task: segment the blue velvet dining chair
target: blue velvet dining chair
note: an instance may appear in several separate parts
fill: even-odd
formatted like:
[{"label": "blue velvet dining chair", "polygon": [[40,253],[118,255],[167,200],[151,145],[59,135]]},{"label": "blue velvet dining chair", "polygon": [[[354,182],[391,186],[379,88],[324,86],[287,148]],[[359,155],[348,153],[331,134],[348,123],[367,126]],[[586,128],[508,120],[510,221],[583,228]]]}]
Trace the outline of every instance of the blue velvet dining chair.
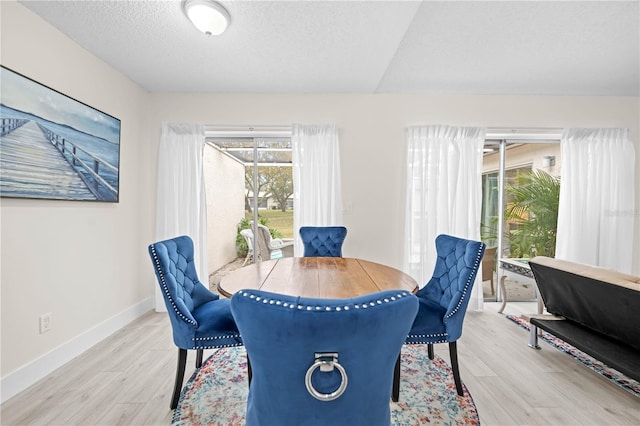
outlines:
[{"label": "blue velvet dining chair", "polygon": [[367,425],[390,425],[390,402],[394,365],[418,309],[418,299],[408,291],[390,290],[347,299],[325,299],[296,297],[255,290],[241,290],[232,296],[231,309],[242,336],[252,371],[247,405],[246,422],[247,426],[266,425],[329,425],[336,426]]},{"label": "blue velvet dining chair", "polygon": [[[428,344],[428,358],[434,359],[433,344],[438,343],[448,343],[451,364],[455,384],[458,395],[463,396],[463,390],[460,378],[457,353],[457,340],[461,337],[463,324],[473,285],[482,260],[485,248],[484,243],[442,234],[437,237],[435,242],[437,254],[436,263],[432,277],[427,284],[416,293],[419,301],[419,310],[406,340],[406,344]],[[394,377],[393,400],[398,401],[399,396],[400,356],[397,361]]]},{"label": "blue velvet dining chair", "polygon": [[347,229],[342,226],[325,226],[321,227],[309,226],[302,226],[299,231],[304,247],[304,257],[342,257],[342,246],[347,234]]},{"label": "blue velvet dining chair", "polygon": [[201,368],[204,349],[237,346],[243,344],[231,312],[229,299],[220,299],[218,295],[213,293],[199,281],[194,264],[194,247],[192,239],[187,236],[180,236],[175,238],[150,244],[148,249],[164,299],[172,327],[174,343],[179,349],[174,389],[170,405],[171,409],[176,408],[182,387],[188,350],[196,350],[196,368]]}]

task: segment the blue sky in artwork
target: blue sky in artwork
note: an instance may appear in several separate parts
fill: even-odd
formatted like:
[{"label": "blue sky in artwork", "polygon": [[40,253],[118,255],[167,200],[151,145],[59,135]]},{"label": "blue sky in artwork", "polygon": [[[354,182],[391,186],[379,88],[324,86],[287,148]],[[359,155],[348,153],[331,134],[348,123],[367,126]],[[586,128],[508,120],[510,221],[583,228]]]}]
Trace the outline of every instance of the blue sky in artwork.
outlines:
[{"label": "blue sky in artwork", "polygon": [[33,114],[50,121],[61,124],[65,124],[83,132],[102,138],[114,144],[120,144],[120,124],[119,120],[90,107],[4,68],[0,68],[1,103],[12,108]]}]

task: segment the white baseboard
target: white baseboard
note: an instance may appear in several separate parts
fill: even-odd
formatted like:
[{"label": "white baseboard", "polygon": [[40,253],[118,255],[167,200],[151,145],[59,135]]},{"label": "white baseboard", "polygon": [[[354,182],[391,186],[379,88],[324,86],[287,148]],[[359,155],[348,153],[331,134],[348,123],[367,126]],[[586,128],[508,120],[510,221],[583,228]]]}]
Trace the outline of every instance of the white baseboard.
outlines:
[{"label": "white baseboard", "polygon": [[54,349],[31,362],[8,374],[0,379],[0,403],[3,403],[54,371],[120,329],[154,308],[154,298],[150,297],[131,307]]}]

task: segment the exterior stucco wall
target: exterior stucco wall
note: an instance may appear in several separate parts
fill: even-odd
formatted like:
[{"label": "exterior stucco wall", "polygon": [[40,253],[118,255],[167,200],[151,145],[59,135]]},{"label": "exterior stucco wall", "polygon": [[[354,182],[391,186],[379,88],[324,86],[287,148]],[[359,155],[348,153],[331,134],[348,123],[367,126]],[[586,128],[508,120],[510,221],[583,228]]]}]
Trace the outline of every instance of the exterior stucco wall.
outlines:
[{"label": "exterior stucco wall", "polygon": [[236,238],[237,226],[244,214],[244,165],[208,145],[205,145],[203,167],[205,176],[207,209],[208,247],[208,270],[210,274],[236,258]]}]

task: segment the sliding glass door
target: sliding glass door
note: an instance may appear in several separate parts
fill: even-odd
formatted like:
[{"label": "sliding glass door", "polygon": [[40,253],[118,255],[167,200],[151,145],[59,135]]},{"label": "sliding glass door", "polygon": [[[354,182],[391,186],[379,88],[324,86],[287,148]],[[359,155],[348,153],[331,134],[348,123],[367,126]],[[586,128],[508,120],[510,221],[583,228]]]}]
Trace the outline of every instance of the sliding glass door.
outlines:
[{"label": "sliding glass door", "polygon": [[[500,259],[510,259],[514,262],[523,262],[537,255],[554,256],[561,165],[559,144],[555,141],[535,140],[502,140],[486,140],[484,154],[482,184],[483,197],[481,223],[481,238],[488,245],[483,264],[483,292],[485,301],[498,301],[503,299],[498,281],[502,276],[500,269]],[[513,280],[507,277],[504,282],[509,301],[535,301],[535,289],[530,280]]]},{"label": "sliding glass door", "polygon": [[[237,219],[234,225],[237,229],[236,242],[239,257],[247,259],[252,258],[254,262],[258,260],[256,253],[273,258],[292,255],[293,246],[289,243],[293,238],[293,197],[292,157],[290,132],[254,132],[249,134],[238,132],[212,132],[212,136],[207,138],[208,144],[231,160],[243,166],[243,215]],[[257,238],[265,238],[268,253],[261,253]],[[261,234],[256,226],[250,227],[251,222],[265,226],[268,230],[269,235]],[[249,229],[249,233],[241,231]]]}]

